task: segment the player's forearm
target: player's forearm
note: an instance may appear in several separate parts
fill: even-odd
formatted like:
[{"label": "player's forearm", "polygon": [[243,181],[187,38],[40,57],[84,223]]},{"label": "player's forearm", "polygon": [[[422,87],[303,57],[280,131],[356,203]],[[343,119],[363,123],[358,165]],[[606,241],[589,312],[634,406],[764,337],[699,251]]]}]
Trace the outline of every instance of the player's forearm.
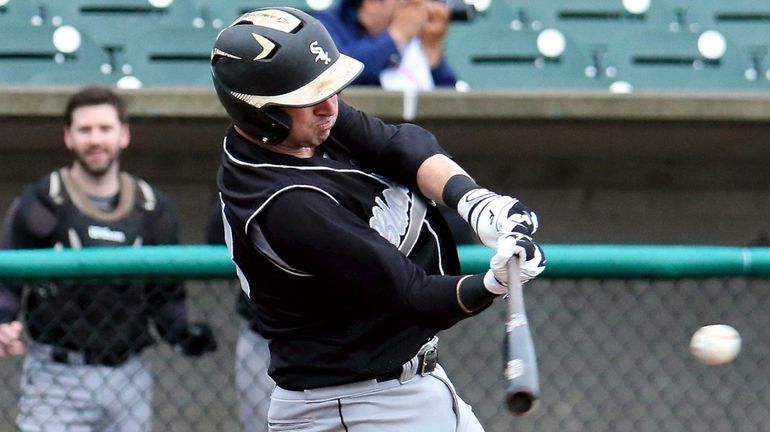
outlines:
[{"label": "player's forearm", "polygon": [[465,276],[440,276],[406,277],[402,278],[392,275],[384,278],[395,282],[385,284],[360,281],[359,283],[344,281],[350,287],[354,287],[359,291],[368,290],[370,294],[382,296],[379,301],[384,308],[396,311],[406,319],[414,323],[437,329],[446,329],[460,321],[482,311],[492,304],[493,300],[499,296],[489,291],[484,285],[484,274]]},{"label": "player's forearm", "polygon": [[438,203],[444,204],[444,199],[443,194],[448,181],[454,176],[459,175],[470,177],[465,170],[450,158],[442,154],[436,154],[425,160],[420,166],[417,172],[417,183],[422,194],[426,197]]}]

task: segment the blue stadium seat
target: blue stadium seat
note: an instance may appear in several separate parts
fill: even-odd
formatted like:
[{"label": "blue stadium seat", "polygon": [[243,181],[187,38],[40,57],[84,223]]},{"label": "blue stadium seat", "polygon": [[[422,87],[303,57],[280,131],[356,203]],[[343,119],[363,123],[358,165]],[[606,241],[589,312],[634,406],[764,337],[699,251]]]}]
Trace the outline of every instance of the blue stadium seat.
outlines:
[{"label": "blue stadium seat", "polygon": [[148,31],[136,37],[125,49],[120,56],[119,69],[122,73],[136,77],[141,81],[144,87],[165,86],[211,86],[210,58],[211,52],[218,30],[211,28],[198,29],[190,27],[179,27],[177,28],[161,28]]},{"label": "blue stadium seat", "polygon": [[61,53],[54,47],[52,39],[54,28],[50,26],[33,26],[26,25],[15,27],[0,27],[0,69],[0,82],[8,84],[76,84],[91,83],[112,84],[113,79],[108,68],[110,58],[85,34],[81,34],[81,44],[78,50],[70,54]]},{"label": "blue stadium seat", "polygon": [[744,73],[749,61],[737,47],[728,43],[725,55],[717,60],[710,60],[702,56],[698,49],[698,33],[661,31],[630,31],[615,40],[609,45],[605,61],[607,74],[616,80],[629,82],[636,90],[650,89],[663,90],[698,89],[748,89],[757,88],[757,84],[746,79]]},{"label": "blue stadium seat", "polygon": [[537,32],[516,32],[502,26],[495,28],[477,29],[472,26],[462,30],[454,25],[447,36],[446,47],[447,60],[456,72],[461,80],[468,82],[472,89],[595,88],[605,88],[607,84],[600,79],[590,77],[586,74],[587,68],[593,67],[593,61],[573,42],[567,37],[565,52],[557,58],[545,58],[537,48]]}]

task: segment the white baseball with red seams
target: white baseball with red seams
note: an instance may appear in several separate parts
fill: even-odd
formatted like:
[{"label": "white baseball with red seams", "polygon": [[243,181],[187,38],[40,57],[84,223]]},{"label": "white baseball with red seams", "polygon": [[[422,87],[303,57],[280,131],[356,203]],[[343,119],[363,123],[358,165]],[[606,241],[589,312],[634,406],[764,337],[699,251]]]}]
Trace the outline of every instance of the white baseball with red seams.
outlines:
[{"label": "white baseball with red seams", "polygon": [[693,355],[700,362],[706,365],[713,366],[726,364],[734,360],[740,351],[742,342],[740,334],[731,326],[723,324],[704,325],[693,334],[690,344],[690,350]]}]

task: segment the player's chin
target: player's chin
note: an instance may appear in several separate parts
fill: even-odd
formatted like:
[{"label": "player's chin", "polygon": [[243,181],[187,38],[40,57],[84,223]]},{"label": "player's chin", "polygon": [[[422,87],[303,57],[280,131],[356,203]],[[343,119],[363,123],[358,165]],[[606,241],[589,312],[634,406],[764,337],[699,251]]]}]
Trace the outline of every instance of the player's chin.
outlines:
[{"label": "player's chin", "polygon": [[317,139],[316,141],[318,145],[319,145],[328,139],[330,135],[330,129],[326,130],[322,130],[317,133]]},{"label": "player's chin", "polygon": [[114,161],[110,159],[110,160],[95,162],[90,162],[82,163],[84,170],[94,177],[98,177],[102,176],[108,172]]}]

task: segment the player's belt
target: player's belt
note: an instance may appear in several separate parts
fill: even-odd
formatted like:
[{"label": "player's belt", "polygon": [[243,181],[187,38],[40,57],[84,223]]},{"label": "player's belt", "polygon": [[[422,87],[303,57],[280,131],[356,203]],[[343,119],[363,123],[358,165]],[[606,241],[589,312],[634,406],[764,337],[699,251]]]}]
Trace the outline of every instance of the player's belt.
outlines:
[{"label": "player's belt", "polygon": [[86,365],[116,367],[122,365],[132,357],[135,353],[130,352],[120,353],[108,353],[84,352],[46,344],[36,343],[31,343],[29,348],[39,359],[48,359],[52,362],[69,365]]},{"label": "player's belt", "polygon": [[438,354],[437,347],[438,337],[434,336],[427,343],[423,345],[414,357],[402,365],[400,369],[380,376],[375,379],[380,382],[386,381],[394,379],[398,379],[403,383],[409,381],[417,375],[424,375],[432,373],[435,369],[438,363]]},{"label": "player's belt", "polygon": [[119,354],[109,353],[101,353],[97,355],[93,353],[74,351],[58,347],[53,347],[51,354],[51,359],[53,362],[71,365],[96,365],[112,367],[116,367],[125,363],[131,357],[130,353]]}]

